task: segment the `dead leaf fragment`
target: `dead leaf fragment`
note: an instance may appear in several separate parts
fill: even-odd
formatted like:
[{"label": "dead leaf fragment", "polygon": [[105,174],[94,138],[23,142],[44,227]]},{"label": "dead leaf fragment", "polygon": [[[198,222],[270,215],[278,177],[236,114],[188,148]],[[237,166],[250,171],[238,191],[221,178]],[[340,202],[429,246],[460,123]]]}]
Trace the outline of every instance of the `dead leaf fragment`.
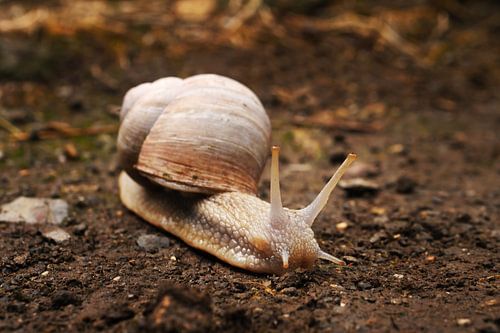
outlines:
[{"label": "dead leaf fragment", "polygon": [[78,150],[77,150],[76,146],[72,143],[67,143],[64,147],[64,152],[67,157],[74,160],[75,158],[76,160],[79,156]]},{"label": "dead leaf fragment", "polygon": [[182,0],[176,2],[174,9],[175,13],[182,19],[186,21],[193,22],[201,22],[208,18],[215,8],[216,2],[213,0]]}]

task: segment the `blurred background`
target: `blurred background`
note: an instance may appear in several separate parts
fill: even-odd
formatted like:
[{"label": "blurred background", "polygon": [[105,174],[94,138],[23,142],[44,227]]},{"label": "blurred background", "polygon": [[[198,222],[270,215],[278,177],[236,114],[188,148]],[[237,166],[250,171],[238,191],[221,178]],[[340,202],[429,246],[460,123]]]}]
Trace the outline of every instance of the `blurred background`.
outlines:
[{"label": "blurred background", "polygon": [[[428,111],[440,113],[444,121],[464,114],[488,112],[483,108],[497,108],[500,46],[498,42],[499,12],[495,1],[342,1],[322,0],[300,1],[271,0],[95,1],[0,1],[0,129],[2,166],[28,168],[44,160],[64,160],[68,157],[92,158],[104,151],[112,151],[117,127],[116,115],[125,91],[136,84],[165,76],[188,76],[199,73],[210,72],[230,76],[249,86],[262,100],[277,127],[293,123],[299,126],[360,132],[377,132],[401,113],[421,114]],[[422,119],[405,125],[414,128],[423,124],[435,136],[448,125],[424,124]],[[316,140],[297,128],[298,145],[315,145]],[[323,143],[319,142],[310,154],[318,158],[325,154],[320,148]],[[277,137],[278,143],[294,136],[293,131]],[[467,139],[462,132],[450,133],[458,141]],[[56,138],[48,144],[20,144],[27,141],[33,143]],[[71,136],[71,141],[57,141]]]}]

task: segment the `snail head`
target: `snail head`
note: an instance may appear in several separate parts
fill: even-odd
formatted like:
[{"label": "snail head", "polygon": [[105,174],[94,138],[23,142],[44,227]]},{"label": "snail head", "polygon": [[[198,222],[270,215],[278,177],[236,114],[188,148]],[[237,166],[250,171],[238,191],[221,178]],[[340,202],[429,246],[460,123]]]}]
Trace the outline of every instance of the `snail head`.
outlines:
[{"label": "snail head", "polygon": [[272,257],[274,261],[281,261],[279,266],[276,262],[271,266],[280,267],[284,270],[301,267],[306,268],[310,268],[318,258],[330,261],[340,265],[346,265],[343,261],[321,250],[314,237],[314,234],[311,228],[316,218],[328,202],[330,195],[347,169],[353,162],[356,158],[356,154],[349,154],[346,159],[337,170],[315,199],[309,205],[302,209],[296,210],[287,209],[282,206],[279,179],[279,147],[275,146],[272,149],[272,154],[270,192],[270,225],[272,230],[269,234],[269,243],[271,247]]}]

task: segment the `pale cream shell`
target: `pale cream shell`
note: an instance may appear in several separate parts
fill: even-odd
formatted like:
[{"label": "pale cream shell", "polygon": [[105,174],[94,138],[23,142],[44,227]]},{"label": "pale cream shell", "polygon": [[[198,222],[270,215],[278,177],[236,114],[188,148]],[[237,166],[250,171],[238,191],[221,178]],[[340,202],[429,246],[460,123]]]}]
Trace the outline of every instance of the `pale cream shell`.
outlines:
[{"label": "pale cream shell", "polygon": [[271,130],[270,121],[260,101],[252,91],[240,83],[227,77],[211,74],[204,74],[182,79],[171,77],[140,85],[130,90],[124,98],[121,116],[122,121],[118,138],[118,149],[121,162],[125,170],[135,179],[145,176],[154,182],[168,188],[190,192],[213,193],[228,191],[256,193],[259,179],[270,149],[270,140]]}]

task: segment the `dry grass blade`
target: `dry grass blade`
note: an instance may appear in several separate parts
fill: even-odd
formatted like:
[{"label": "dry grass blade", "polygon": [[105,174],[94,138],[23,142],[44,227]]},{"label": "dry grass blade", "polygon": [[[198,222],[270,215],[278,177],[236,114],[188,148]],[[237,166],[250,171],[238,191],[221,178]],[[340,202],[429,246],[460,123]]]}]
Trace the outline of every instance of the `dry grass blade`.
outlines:
[{"label": "dry grass blade", "polygon": [[44,27],[54,34],[67,35],[73,35],[77,30],[94,29],[101,29],[107,31],[112,31],[118,33],[124,33],[125,29],[123,24],[107,19],[115,12],[112,6],[104,2],[96,1],[91,2],[87,1],[62,1],[59,6],[50,6],[33,9],[19,15],[16,13],[6,16],[0,17],[0,33],[11,33],[15,32],[32,33],[41,27]]},{"label": "dry grass blade", "polygon": [[86,128],[77,128],[63,122],[52,121],[46,124],[41,128],[28,132],[22,132],[12,133],[12,139],[15,141],[44,140],[83,136],[88,136],[111,133],[110,134],[116,133],[118,129],[118,125],[99,125]]},{"label": "dry grass blade", "polygon": [[373,123],[365,123],[357,121],[351,120],[338,120],[331,117],[325,118],[323,115],[319,114],[318,115],[308,116],[310,117],[300,116],[294,116],[291,120],[292,123],[299,126],[310,127],[314,127],[332,129],[336,129],[345,131],[361,133],[368,133],[380,131],[383,127],[382,123],[377,122]]},{"label": "dry grass blade", "polygon": [[45,22],[49,20],[50,15],[48,11],[43,9],[35,9],[25,14],[9,19],[0,20],[0,32],[5,33],[21,31],[30,33]]},{"label": "dry grass blade", "polygon": [[227,30],[234,31],[238,30],[247,20],[256,15],[256,14],[262,6],[262,0],[249,0],[236,14],[236,15],[230,18],[228,22],[224,26]]},{"label": "dry grass blade", "polygon": [[378,17],[369,17],[360,15],[353,13],[346,13],[330,19],[309,19],[304,17],[298,16],[292,19],[291,24],[304,29],[311,29],[321,31],[349,31],[364,36],[375,34],[385,43],[403,53],[411,57],[418,64],[425,67],[427,64],[419,47],[406,40],[384,20]]},{"label": "dry grass blade", "polygon": [[22,131],[14,125],[8,120],[0,115],[0,126],[10,133],[13,134],[21,133]]}]

